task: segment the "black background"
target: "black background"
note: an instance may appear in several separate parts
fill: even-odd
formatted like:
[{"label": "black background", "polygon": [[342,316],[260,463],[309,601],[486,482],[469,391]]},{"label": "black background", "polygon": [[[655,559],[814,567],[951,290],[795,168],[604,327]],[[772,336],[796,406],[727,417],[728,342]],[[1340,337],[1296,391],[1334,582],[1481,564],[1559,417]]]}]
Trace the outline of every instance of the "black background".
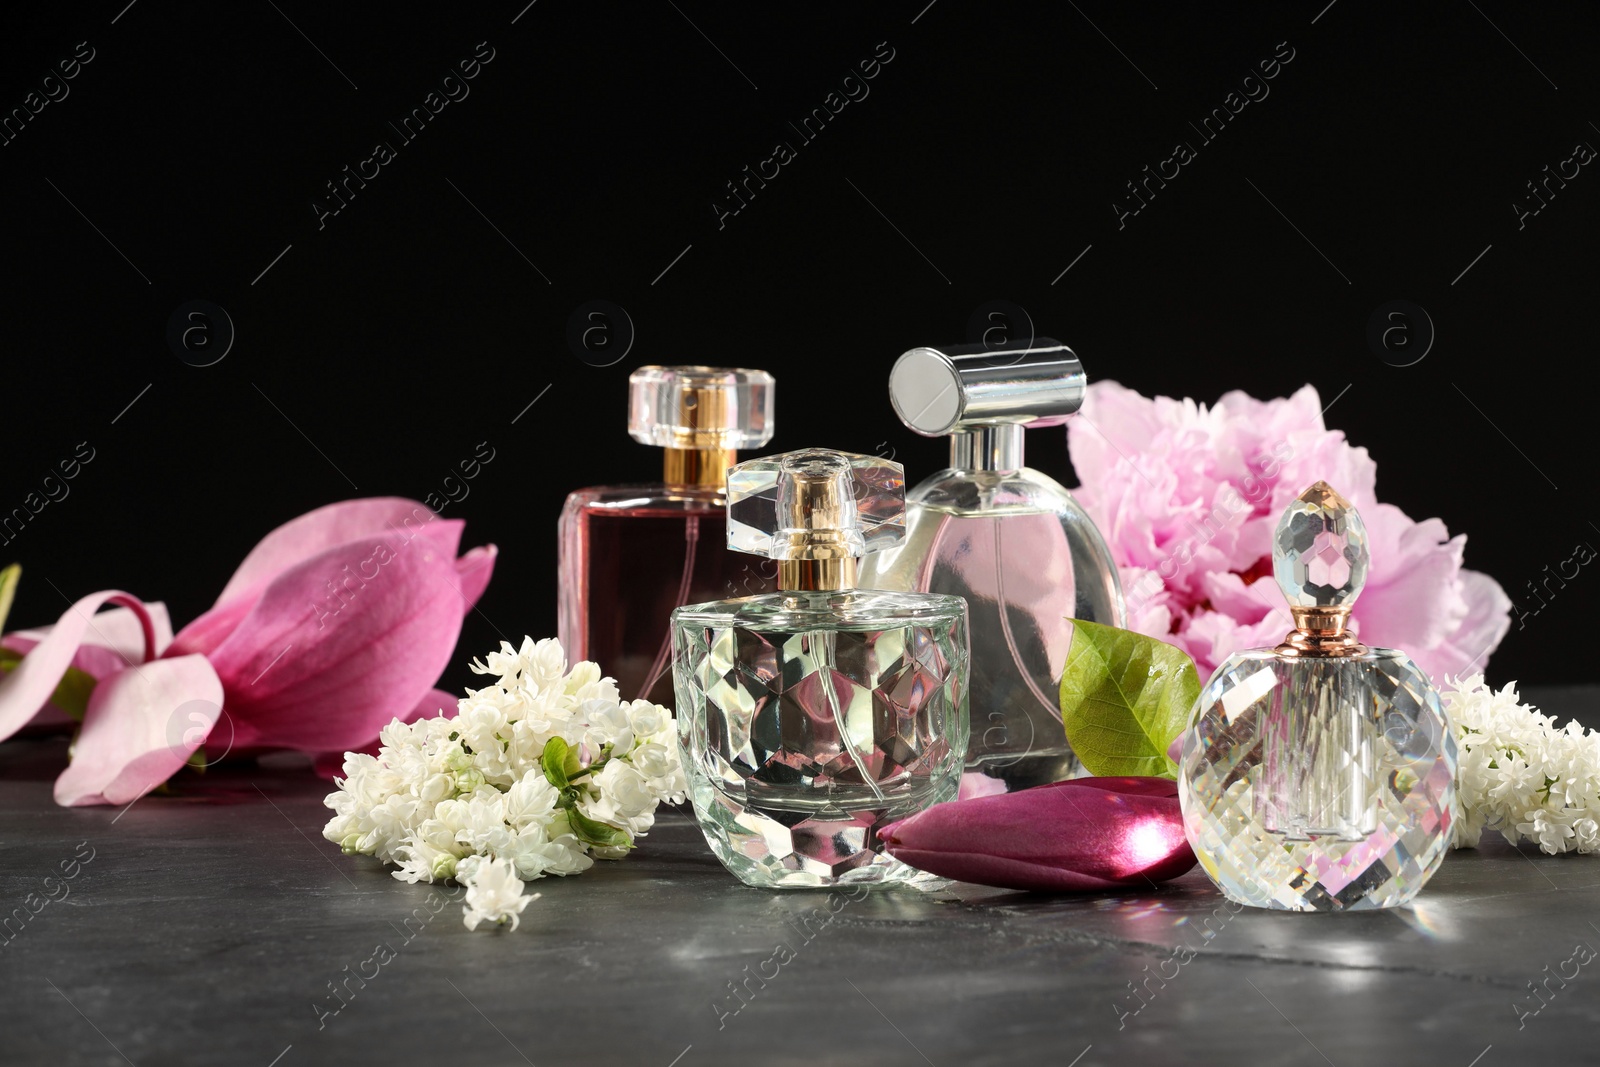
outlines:
[{"label": "black background", "polygon": [[[52,621],[72,598],[109,586],[168,601],[178,626],[208,607],[238,560],[271,526],[336,498],[390,493],[424,499],[487,439],[496,456],[445,514],[468,519],[465,543],[502,547],[494,583],[464,630],[458,662],[507,636],[554,633],[556,515],[569,489],[657,477],[660,456],[625,436],[625,378],[635,365],[693,362],[766,367],[779,378],[777,450],[816,445],[896,455],[914,482],[942,463],[943,443],[915,438],[894,419],[883,388],[892,359],[912,344],[962,341],[974,310],[996,299],[1025,309],[1038,331],[1074,345],[1092,376],[1208,402],[1234,387],[1268,398],[1314,382],[1337,426],[1378,458],[1380,498],[1469,534],[1467,565],[1490,573],[1527,609],[1526,584],[1600,536],[1590,504],[1592,242],[1600,182],[1589,166],[1521,229],[1511,204],[1580,140],[1600,145],[1593,65],[1598,19],[1592,4],[1310,2],[1248,5],[982,5],[963,0],[844,6],[664,4],[315,5],[298,0],[227,5],[116,0],[0,15],[0,111],[18,107],[39,78],[86,40],[96,57],[0,154],[7,270],[0,333],[5,422],[0,511],[10,512],[83,440],[96,459],[0,553],[28,567],[14,623]],[[1586,572],[1505,640],[1490,679],[1550,683],[1589,678]],[[469,89],[320,229],[311,203],[429,92],[482,41],[495,51]],[[1282,43],[1295,52],[1269,88],[1122,230],[1111,204]],[[1391,367],[1365,341],[1372,310],[1400,298],[1427,308],[1438,338],[1420,364]],[[168,316],[194,298],[225,307],[238,333],[225,360],[190,367],[165,342]],[[614,366],[567,343],[568,317],[595,298],[625,308],[635,339]],[[802,146],[791,128],[883,43],[894,56],[815,140]],[[781,139],[799,156],[721,228],[712,205]],[[1031,435],[1031,464],[1074,485],[1061,432]]]}]

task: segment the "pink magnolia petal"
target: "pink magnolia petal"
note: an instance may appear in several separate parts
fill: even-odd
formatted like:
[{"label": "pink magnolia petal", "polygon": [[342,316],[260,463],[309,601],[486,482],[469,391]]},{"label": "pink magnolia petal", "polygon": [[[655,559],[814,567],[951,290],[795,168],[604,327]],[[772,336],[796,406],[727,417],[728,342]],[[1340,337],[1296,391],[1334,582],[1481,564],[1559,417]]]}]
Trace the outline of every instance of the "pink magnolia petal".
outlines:
[{"label": "pink magnolia petal", "polygon": [[[85,632],[80,652],[111,652],[121,666],[143,661],[145,646],[144,624],[139,615],[127,608],[114,608],[94,615],[92,626]],[[161,655],[173,640],[173,631],[168,610],[162,601],[149,601],[142,604],[154,633],[154,649],[157,656]],[[52,626],[9,632],[0,645],[25,654],[52,631]],[[75,661],[73,665],[88,670],[84,664]],[[89,662],[110,662],[103,659],[94,659]]]},{"label": "pink magnolia petal", "polygon": [[[321,777],[331,779],[342,774],[344,761],[349,752],[358,752],[377,756],[381,747],[381,742],[376,733],[372,740],[365,744],[342,750],[317,753],[314,758],[314,770]],[[429,690],[411,711],[397,717],[399,722],[410,723],[419,719],[435,717],[443,713],[449,713],[458,705],[458,698],[447,692],[436,688]]]},{"label": "pink magnolia petal", "polygon": [[225,686],[239,746],[279,746],[319,752],[364,745],[391,719],[414,708],[446,666],[459,634],[465,602],[459,588],[455,554],[460,522],[437,521],[413,532],[390,532],[329,549],[290,568],[271,582],[246,617],[209,656]]},{"label": "pink magnolia petal", "polygon": [[490,544],[471,549],[456,560],[460,591],[464,602],[464,612],[470,610],[481,597],[492,575],[498,552],[496,545]]},{"label": "pink magnolia petal", "polygon": [[1007,785],[1003,779],[991,777],[979,772],[967,772],[962,775],[959,786],[957,799],[961,800],[1002,794],[1007,791]]},{"label": "pink magnolia petal", "polygon": [[209,654],[231,635],[255,605],[257,596],[252,595],[236,597],[202,614],[177,633],[166,654],[172,656],[191,654]]},{"label": "pink magnolia petal", "polygon": [[91,696],[71,762],[55,782],[54,797],[59,805],[127,804],[145,794],[175,773],[204,741],[219,716],[223,699],[221,681],[203,656],[193,655],[155,661],[129,668],[101,681]]},{"label": "pink magnolia petal", "polygon": [[[144,643],[143,628],[137,615],[128,608],[116,608],[96,614],[69,666],[86,673],[97,680],[108,677],[132,664],[143,662]],[[169,615],[162,602],[147,602],[145,606],[154,630],[156,651],[158,655],[170,645],[173,637]],[[52,631],[52,626],[8,633],[0,642],[0,646],[26,655]],[[42,729],[52,729],[76,723],[75,719],[48,700],[27,726]]]},{"label": "pink magnolia petal", "polygon": [[1097,890],[1162,881],[1186,872],[1196,861],[1186,840],[1175,782],[1165,779],[1117,778],[1082,778],[1008,793],[940,804],[879,830],[886,851],[896,858],[937,875],[975,883],[1027,890]]},{"label": "pink magnolia petal", "polygon": [[257,589],[287,569],[333,547],[377,534],[417,528],[435,520],[436,513],[420,502],[403,498],[385,497],[344,501],[319,508],[293,519],[270,532],[251,550],[218,597],[216,606]]},{"label": "pink magnolia petal", "polygon": [[[252,610],[267,586],[267,582],[257,582],[222,602],[187,625],[176,636],[169,654],[211,653],[225,641]],[[454,556],[464,527],[464,520],[440,520],[424,508],[420,513],[431,517],[427,519],[410,518],[383,531],[385,537],[408,543],[418,538]],[[362,583],[361,576],[353,571],[347,574],[336,572],[327,577],[330,583],[320,600],[344,595]],[[380,542],[372,535],[366,535],[344,544],[368,546],[359,558],[364,561]],[[359,511],[355,518],[372,517],[381,510],[369,508]],[[356,501],[352,504],[371,504],[375,501]],[[335,532],[343,527],[335,526],[330,532]]]},{"label": "pink magnolia petal", "polygon": [[96,623],[94,614],[103,604],[112,603],[128,607],[138,620],[144,640],[143,659],[154,659],[157,635],[154,623],[141,602],[130,594],[116,590],[107,590],[83,598],[72,605],[51,630],[0,683],[0,740],[10,736],[36,715],[45,704]]}]

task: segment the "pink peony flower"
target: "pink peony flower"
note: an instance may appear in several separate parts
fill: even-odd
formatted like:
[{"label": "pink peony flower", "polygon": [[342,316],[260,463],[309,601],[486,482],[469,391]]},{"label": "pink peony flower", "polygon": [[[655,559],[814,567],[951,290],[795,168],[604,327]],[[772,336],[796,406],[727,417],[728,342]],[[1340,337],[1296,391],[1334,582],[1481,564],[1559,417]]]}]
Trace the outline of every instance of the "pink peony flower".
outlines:
[{"label": "pink peony flower", "polygon": [[1365,643],[1402,649],[1437,680],[1478,669],[1509,629],[1511,601],[1493,578],[1461,568],[1466,536],[1451,537],[1440,519],[1415,522],[1397,507],[1376,501],[1376,461],[1323,423],[1319,393],[1308,384],[1286,399],[1259,401],[1235,390],[1209,408],[1189,399],[1147,398],[1108,380],[1091,385],[1081,413],[1068,426],[1070,455],[1083,486],[1074,492],[1104,533],[1121,573],[1131,629],[1174,643],[1192,656],[1203,678],[1233,651],[1278,644],[1292,626],[1285,602],[1271,576],[1270,539],[1283,508],[1318,478],[1326,481],[1359,508],[1369,533],[1372,562],[1367,583],[1353,610],[1353,627]]},{"label": "pink peony flower", "polygon": [[[0,684],[0,741],[38,716],[50,714],[49,697],[70,663],[97,677],[70,764],[56,782],[55,799],[64,806],[129,803],[172,776],[202,745],[297,749],[314,755],[369,746],[388,721],[435,714],[456,701],[433,687],[453,651],[464,614],[479,598],[492,573],[496,549],[486,545],[456,557],[463,522],[440,519],[422,504],[396,497],[343,502],[313,511],[272,531],[244,560],[213,607],[173,637],[164,609],[115,590],[94,594],[73,604],[53,628],[7,636],[5,644],[27,655]],[[95,615],[108,602],[125,610]]]}]

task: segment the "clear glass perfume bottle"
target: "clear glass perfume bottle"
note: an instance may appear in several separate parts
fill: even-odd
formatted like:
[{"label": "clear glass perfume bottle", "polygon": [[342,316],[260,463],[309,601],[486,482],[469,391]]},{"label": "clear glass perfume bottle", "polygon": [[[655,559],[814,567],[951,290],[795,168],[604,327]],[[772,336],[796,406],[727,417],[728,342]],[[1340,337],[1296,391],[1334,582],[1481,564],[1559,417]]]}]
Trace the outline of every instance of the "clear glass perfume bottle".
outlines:
[{"label": "clear glass perfume bottle", "polygon": [[680,605],[772,590],[775,567],[759,567],[727,550],[724,479],[738,449],[763,446],[773,434],[773,377],[761,370],[646,366],[630,375],[629,432],[636,441],[665,449],[663,483],[589,488],[572,493],[567,499],[559,523],[559,636],[570,661],[593,660],[617,680],[622,697],[672,705],[670,611]]},{"label": "clear glass perfume bottle", "polygon": [[777,888],[886,883],[930,889],[945,883],[883,854],[877,829],[956,795],[967,741],[968,646],[966,604],[955,596],[856,589],[859,558],[904,536],[903,470],[891,461],[823,450],[806,450],[740,464],[729,473],[729,547],[777,561],[779,592],[678,608],[673,614],[679,738],[695,814],[711,848],[728,869],[749,886]]},{"label": "clear glass perfume bottle", "polygon": [[1064,735],[1057,691],[1072,637],[1071,618],[1115,626],[1123,625],[1123,601],[1117,572],[1101,533],[1065,487],[1022,462],[1026,428],[1058,426],[1081,405],[1085,386],[1083,367],[1069,348],[1043,337],[1026,347],[992,348],[980,345],[912,349],[901,356],[890,374],[890,396],[896,412],[908,427],[924,436],[951,436],[950,466],[931,475],[908,494],[908,531],[904,543],[864,560],[859,580],[864,587],[953,594],[968,600],[972,629],[970,770],[1003,780],[1009,790],[1070,778],[1082,770]]},{"label": "clear glass perfume bottle", "polygon": [[1457,749],[1432,681],[1401,650],[1363,647],[1346,627],[1353,604],[1366,579],[1369,560],[1365,528],[1355,508],[1320,480],[1289,506],[1276,528],[1273,544],[1274,575],[1289,604],[1295,627],[1281,646],[1235,653],[1219,666],[1199,696],[1181,753],[1179,786],[1187,836],[1205,871],[1229,899],[1252,906],[1294,911],[1342,911],[1396,906],[1412,900],[1438,867],[1450,842]]}]

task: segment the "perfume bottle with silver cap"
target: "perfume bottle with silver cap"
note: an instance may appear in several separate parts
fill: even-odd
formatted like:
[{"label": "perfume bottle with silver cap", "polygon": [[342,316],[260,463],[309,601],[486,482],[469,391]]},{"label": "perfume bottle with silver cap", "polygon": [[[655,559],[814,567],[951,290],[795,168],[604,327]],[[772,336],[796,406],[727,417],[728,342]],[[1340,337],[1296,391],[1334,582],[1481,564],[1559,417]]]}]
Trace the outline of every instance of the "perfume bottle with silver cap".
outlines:
[{"label": "perfume bottle with silver cap", "polygon": [[1298,911],[1347,911],[1397,906],[1413,899],[1441,863],[1452,837],[1456,745],[1432,682],[1403,651],[1363,646],[1349,628],[1351,609],[1367,578],[1369,559],[1366,530],[1357,509],[1320,480],[1289,505],[1274,532],[1272,551],[1276,581],[1288,601],[1295,626],[1280,646],[1235,652],[1216,669],[1196,702],[1179,761],[1179,794],[1188,839],[1204,870],[1230,900],[1257,907]]},{"label": "perfume bottle with silver cap", "polygon": [[1082,768],[1065,739],[1057,693],[1073,632],[1071,618],[1115,626],[1124,623],[1119,577],[1103,537],[1071,493],[1053,479],[1024,465],[1023,446],[1026,429],[1059,426],[1082,404],[1085,374],[1072,350],[1042,337],[1026,346],[994,348],[982,345],[914,348],[901,356],[890,373],[890,398],[903,423],[920,435],[950,437],[950,464],[908,492],[907,536],[902,544],[864,560],[860,580],[864,587],[956,594],[968,600],[972,626],[971,723],[968,770],[987,774],[1014,789],[1074,777]]},{"label": "perfume bottle with silver cap", "polygon": [[630,375],[628,432],[636,441],[664,449],[662,483],[588,488],[569,495],[559,522],[559,637],[570,661],[593,660],[617,680],[621,697],[672,705],[670,611],[679,605],[772,589],[775,569],[756,566],[726,549],[725,471],[736,462],[735,450],[762,446],[772,436],[774,379],[766,371],[695,366],[645,366]]},{"label": "perfume bottle with silver cap", "polygon": [[678,608],[673,614],[678,729],[683,763],[697,819],[711,848],[733,874],[750,886],[777,888],[888,884],[934,889],[945,882],[883,853],[878,829],[957,795],[967,742],[968,644],[966,605],[958,596],[857,589],[858,561],[904,536],[903,470],[898,463],[815,448],[739,464],[728,474],[728,547],[777,561],[778,592]]}]

